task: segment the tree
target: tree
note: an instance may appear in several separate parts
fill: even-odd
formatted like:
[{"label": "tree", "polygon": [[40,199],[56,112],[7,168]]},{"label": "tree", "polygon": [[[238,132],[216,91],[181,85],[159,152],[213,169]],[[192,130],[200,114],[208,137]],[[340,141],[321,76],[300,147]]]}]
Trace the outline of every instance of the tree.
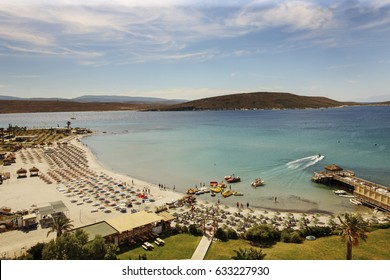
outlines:
[{"label": "tree", "polygon": [[88,242],[88,234],[81,230],[77,230],[74,232],[67,232],[45,244],[42,253],[42,259],[47,260],[104,260],[102,259],[113,260],[117,259],[116,254],[118,247],[114,244],[106,244],[104,238],[98,234],[94,240]]},{"label": "tree", "polygon": [[57,233],[57,237],[59,237],[66,231],[68,231],[73,228],[72,222],[74,222],[68,218],[64,216],[61,216],[53,218],[53,223],[51,227],[51,228],[47,234],[48,237],[50,233],[55,232]]},{"label": "tree", "polygon": [[264,224],[260,225],[255,225],[250,228],[245,235],[246,239],[253,241],[259,242],[263,242],[274,241],[279,240],[280,236],[280,232],[272,226],[267,224]]},{"label": "tree", "polygon": [[226,242],[228,240],[228,236],[227,231],[223,230],[222,228],[218,228],[216,232],[215,237],[220,240]]},{"label": "tree", "polygon": [[352,259],[352,250],[353,246],[359,246],[359,238],[366,242],[367,236],[365,233],[366,229],[365,228],[366,225],[362,218],[360,214],[352,214],[344,213],[344,220],[339,216],[337,216],[341,224],[342,230],[341,234],[342,236],[342,240],[347,242],[347,250],[346,257],[347,261]]},{"label": "tree", "polygon": [[65,233],[55,239],[53,239],[43,247],[42,258],[45,260],[77,260],[84,259],[84,254],[82,245],[79,239],[77,239],[76,235],[69,232],[65,232]]},{"label": "tree", "polygon": [[265,253],[262,253],[262,249],[248,248],[250,249],[239,248],[238,250],[234,250],[234,252],[237,254],[231,258],[237,260],[263,260],[266,255]]}]

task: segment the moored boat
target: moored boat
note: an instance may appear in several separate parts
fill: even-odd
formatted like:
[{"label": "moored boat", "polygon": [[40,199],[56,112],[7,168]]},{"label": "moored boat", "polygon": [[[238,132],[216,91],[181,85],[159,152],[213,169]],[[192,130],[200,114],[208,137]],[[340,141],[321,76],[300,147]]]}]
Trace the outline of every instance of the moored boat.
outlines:
[{"label": "moored boat", "polygon": [[189,189],[185,192],[190,195],[191,195],[195,194],[197,190],[192,188]]},{"label": "moored boat", "polygon": [[214,187],[218,186],[218,182],[216,181],[211,181],[210,183],[210,187]]},{"label": "moored boat", "polygon": [[236,196],[243,196],[243,193],[236,191],[235,191],[233,195]]},{"label": "moored boat", "polygon": [[264,180],[260,179],[261,178],[256,178],[251,184],[252,188],[253,187],[263,186],[264,184]]},{"label": "moored boat", "polygon": [[216,193],[220,193],[222,189],[219,187],[211,187],[210,190],[211,192]]},{"label": "moored boat", "polygon": [[230,178],[229,178],[225,180],[229,183],[234,183],[239,182],[241,181],[240,177],[232,175]]},{"label": "moored boat", "polygon": [[333,191],[336,195],[347,195],[347,192],[343,190],[337,190]]},{"label": "moored boat", "polygon": [[235,191],[228,189],[224,191],[223,190],[222,195],[224,197],[228,197],[234,194]]},{"label": "moored boat", "polygon": [[358,205],[362,205],[362,202],[356,199],[350,198],[352,199],[349,199],[352,204]]}]

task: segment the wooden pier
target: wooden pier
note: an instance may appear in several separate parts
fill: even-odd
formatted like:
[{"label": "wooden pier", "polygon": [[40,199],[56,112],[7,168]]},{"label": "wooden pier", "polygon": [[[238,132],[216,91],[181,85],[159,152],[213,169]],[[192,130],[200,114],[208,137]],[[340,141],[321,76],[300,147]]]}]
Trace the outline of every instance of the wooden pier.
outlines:
[{"label": "wooden pier", "polygon": [[390,188],[379,184],[374,183],[358,177],[356,177],[354,172],[349,170],[344,170],[340,167],[336,165],[329,165],[331,166],[326,166],[324,171],[315,172],[312,178],[314,182],[325,184],[334,184],[341,185],[347,188],[353,192],[353,194],[358,200],[367,205],[378,208],[385,211],[390,212]]}]

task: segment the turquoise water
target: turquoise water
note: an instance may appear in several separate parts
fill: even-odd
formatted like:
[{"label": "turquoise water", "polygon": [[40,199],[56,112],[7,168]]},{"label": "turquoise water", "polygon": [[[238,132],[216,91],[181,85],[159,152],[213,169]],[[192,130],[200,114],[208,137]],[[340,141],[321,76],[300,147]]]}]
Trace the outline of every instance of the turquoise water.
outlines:
[{"label": "turquoise water", "polygon": [[[109,168],[156,184],[160,183],[183,192],[191,187],[212,181],[221,181],[225,175],[234,174],[241,177],[242,181],[236,184],[232,184],[232,188],[243,193],[243,197],[213,198],[203,194],[203,198],[215,201],[219,199],[228,204],[248,203],[253,206],[290,210],[321,210],[335,212],[349,210],[353,208],[348,199],[336,197],[328,187],[313,183],[310,179],[314,170],[321,170],[326,165],[335,163],[347,169],[354,170],[358,176],[389,186],[390,177],[390,107],[349,107],[345,108],[314,110],[296,110],[169,112],[93,112],[77,113],[72,125],[91,128],[99,132],[83,140],[92,150],[103,164]],[[0,124],[7,127],[8,123],[32,126],[63,126],[70,117],[71,113],[33,114],[1,115]],[[260,177],[266,182],[266,186],[255,189],[249,185],[256,177]]]}]

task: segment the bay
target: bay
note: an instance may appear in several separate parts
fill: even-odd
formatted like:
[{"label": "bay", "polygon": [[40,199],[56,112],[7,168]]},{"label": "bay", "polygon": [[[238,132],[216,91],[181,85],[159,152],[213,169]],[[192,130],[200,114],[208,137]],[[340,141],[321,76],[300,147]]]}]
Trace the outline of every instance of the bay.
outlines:
[{"label": "bay", "polygon": [[[351,210],[355,207],[346,199],[335,196],[329,187],[313,183],[310,179],[315,170],[322,170],[326,165],[334,163],[346,169],[354,170],[358,176],[386,185],[390,183],[390,107],[353,107],[307,110],[212,111],[192,112],[90,112],[64,113],[10,114],[0,116],[0,126],[5,127],[9,124],[32,127],[51,127],[64,126],[69,119],[72,123],[72,127],[89,127],[97,133],[82,140],[106,167],[152,183],[159,184],[184,192],[189,188],[204,184],[208,185],[209,181],[221,181],[225,175],[234,174],[241,177],[241,182],[230,185],[234,190],[242,192],[245,196],[225,198],[203,195],[202,198],[215,202],[219,199],[226,204],[248,203],[252,206],[295,211],[322,211],[339,212]],[[256,177],[260,177],[266,182],[265,186],[254,189],[249,185]]]}]

